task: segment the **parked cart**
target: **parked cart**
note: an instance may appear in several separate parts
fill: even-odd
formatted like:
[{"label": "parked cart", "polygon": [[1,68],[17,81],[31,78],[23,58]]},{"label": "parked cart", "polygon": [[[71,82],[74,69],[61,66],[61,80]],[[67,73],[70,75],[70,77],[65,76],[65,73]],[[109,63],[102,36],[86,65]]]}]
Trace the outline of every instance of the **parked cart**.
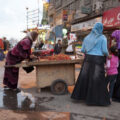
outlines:
[{"label": "parked cart", "polygon": [[82,63],[83,59],[78,59],[80,60],[70,60],[54,61],[45,61],[35,62],[37,61],[22,63],[24,64],[18,64],[14,66],[17,67],[22,67],[35,66],[36,68],[36,78],[37,88],[40,93],[41,89],[42,88],[49,87],[49,85],[53,94],[58,94],[56,95],[65,94],[67,91],[67,86],[70,86],[75,84],[75,64]]}]

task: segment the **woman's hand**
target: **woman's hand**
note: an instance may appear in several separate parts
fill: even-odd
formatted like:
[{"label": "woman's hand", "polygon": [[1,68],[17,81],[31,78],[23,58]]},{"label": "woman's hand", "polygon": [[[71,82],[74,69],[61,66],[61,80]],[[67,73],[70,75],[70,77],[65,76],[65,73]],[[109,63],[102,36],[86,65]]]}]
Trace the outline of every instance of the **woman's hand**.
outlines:
[{"label": "woman's hand", "polygon": [[38,57],[32,54],[31,56],[30,54],[30,59],[37,59]]},{"label": "woman's hand", "polygon": [[112,55],[110,55],[109,54],[108,59],[111,59],[112,57]]}]

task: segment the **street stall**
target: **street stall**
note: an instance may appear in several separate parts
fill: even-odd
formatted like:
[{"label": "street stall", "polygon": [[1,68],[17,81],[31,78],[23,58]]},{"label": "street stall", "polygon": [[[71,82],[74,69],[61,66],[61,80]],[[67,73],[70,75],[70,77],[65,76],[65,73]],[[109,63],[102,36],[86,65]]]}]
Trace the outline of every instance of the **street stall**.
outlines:
[{"label": "street stall", "polygon": [[[41,90],[41,88],[50,87],[53,94],[62,95],[60,94],[65,94],[67,91],[67,86],[71,86],[75,84],[75,64],[79,64],[82,63],[83,59],[83,57],[80,58],[82,59],[73,59],[75,60],[70,59],[70,57],[66,55],[58,55],[54,56],[49,56],[46,58],[39,60],[34,60],[30,62],[25,62],[25,61],[20,64],[19,64],[8,66],[5,67],[26,67],[35,66],[36,68],[36,77],[37,91],[40,92]],[[64,57],[61,57],[62,56]]]}]

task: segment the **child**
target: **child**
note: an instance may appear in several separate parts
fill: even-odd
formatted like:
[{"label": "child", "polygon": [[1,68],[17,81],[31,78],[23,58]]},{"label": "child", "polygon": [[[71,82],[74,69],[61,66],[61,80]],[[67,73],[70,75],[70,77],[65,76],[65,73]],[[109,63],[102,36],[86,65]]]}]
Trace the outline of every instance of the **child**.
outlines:
[{"label": "child", "polygon": [[116,47],[114,46],[113,45],[110,49],[110,57],[108,58],[107,59],[106,69],[107,75],[106,79],[109,86],[108,87],[111,100],[112,100],[112,96],[114,87],[116,80],[118,72],[117,68],[118,68],[119,61],[118,56],[118,51]]}]

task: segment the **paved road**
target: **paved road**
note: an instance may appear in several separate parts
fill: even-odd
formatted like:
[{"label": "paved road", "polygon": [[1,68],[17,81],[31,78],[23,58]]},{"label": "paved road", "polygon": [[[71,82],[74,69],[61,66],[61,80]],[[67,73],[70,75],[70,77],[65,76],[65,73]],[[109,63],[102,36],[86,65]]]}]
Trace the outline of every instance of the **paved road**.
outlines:
[{"label": "paved road", "polygon": [[[27,75],[21,70],[20,73],[20,79],[19,86],[23,87],[22,88],[22,92],[17,94],[17,93],[14,92],[14,93],[8,89],[3,89],[2,85],[2,81],[4,72],[4,69],[0,63],[1,66],[0,69],[0,120],[119,120],[120,114],[120,103],[114,102],[113,102],[111,106],[107,107],[95,107],[87,106],[85,103],[81,102],[75,102],[70,99],[70,93],[66,94],[67,95],[58,96],[51,94],[49,88],[44,89],[43,88],[41,93],[37,93],[36,91],[35,76],[35,72],[29,74],[29,78],[25,76]],[[30,79],[31,77],[32,79],[32,80]]]}]

